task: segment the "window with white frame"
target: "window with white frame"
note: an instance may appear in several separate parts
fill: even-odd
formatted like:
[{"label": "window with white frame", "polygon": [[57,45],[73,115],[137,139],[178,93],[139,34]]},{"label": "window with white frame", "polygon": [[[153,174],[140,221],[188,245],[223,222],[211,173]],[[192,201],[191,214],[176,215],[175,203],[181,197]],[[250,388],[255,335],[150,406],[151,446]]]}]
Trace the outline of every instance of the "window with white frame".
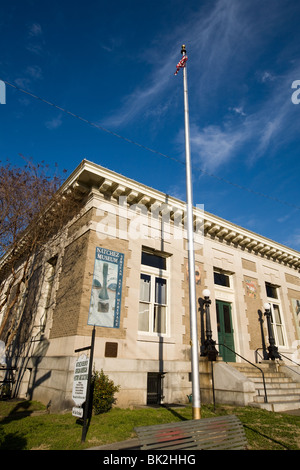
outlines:
[{"label": "window with white frame", "polygon": [[278,288],[279,287],[266,282],[266,290],[268,301],[271,307],[271,324],[274,337],[276,345],[281,346],[285,346],[285,338],[284,327],[282,319],[281,310],[281,305],[279,295]]},{"label": "window with white frame", "polygon": [[138,328],[140,332],[155,334],[167,334],[168,293],[168,281],[167,258],[161,255],[144,251],[142,253],[142,263],[140,279],[139,317],[138,324]]}]

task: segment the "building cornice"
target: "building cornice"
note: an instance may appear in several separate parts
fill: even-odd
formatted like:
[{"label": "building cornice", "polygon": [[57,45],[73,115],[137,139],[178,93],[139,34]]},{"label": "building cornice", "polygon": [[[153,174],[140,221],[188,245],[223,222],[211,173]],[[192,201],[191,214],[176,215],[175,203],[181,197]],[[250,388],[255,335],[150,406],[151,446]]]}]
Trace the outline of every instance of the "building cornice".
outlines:
[{"label": "building cornice", "polygon": [[[84,159],[62,186],[62,191],[71,186],[82,193],[86,192],[92,187],[99,190],[103,194],[117,201],[122,196],[126,196],[128,205],[137,204],[143,204],[147,206],[150,211],[155,206],[157,211],[161,205],[161,210],[168,208],[170,212],[171,219],[177,218],[180,213],[182,214],[182,223],[184,223],[184,219],[186,207],[186,203],[180,200],[121,175],[113,171],[91,162]],[[204,236],[216,239],[223,243],[234,246],[258,256],[268,258],[279,263],[285,264],[299,271],[300,269],[300,253],[297,251],[237,225],[207,212],[203,211],[203,207],[195,207],[193,212],[194,214],[194,225],[203,230]]]},{"label": "building cornice", "polygon": [[[126,197],[127,205],[142,204],[150,210],[162,213],[169,212],[171,221],[176,219],[176,223],[185,223],[186,207],[185,202],[119,174],[87,160],[83,160],[66,180],[58,191],[58,195],[70,191],[75,191],[81,197],[95,191],[103,197],[118,201],[120,197]],[[204,211],[202,206],[197,206],[193,209],[195,229],[201,231],[205,237],[214,239],[229,246],[233,246],[255,255],[269,259],[279,263],[287,265],[300,272],[300,253],[292,249],[214,215]],[[0,268],[7,258],[8,252],[0,262]]]}]

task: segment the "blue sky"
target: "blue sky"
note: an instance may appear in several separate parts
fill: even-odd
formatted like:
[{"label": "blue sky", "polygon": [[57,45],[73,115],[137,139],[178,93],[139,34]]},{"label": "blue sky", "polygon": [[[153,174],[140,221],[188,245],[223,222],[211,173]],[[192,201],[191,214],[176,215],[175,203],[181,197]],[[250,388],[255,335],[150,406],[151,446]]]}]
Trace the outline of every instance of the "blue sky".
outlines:
[{"label": "blue sky", "polygon": [[43,160],[54,168],[55,163],[69,174],[85,158],[185,201],[185,159],[182,73],[174,76],[182,44],[186,44],[188,59],[188,76],[194,204],[203,204],[207,211],[295,249],[300,250],[299,202],[300,105],[292,103],[292,82],[300,79],[300,2],[288,0],[126,0],[46,1],[26,0],[5,2],[0,2],[0,78],[126,138],[171,157],[167,158],[96,128],[7,85],[5,105],[0,105],[0,160],[23,165],[20,153],[38,163]]}]

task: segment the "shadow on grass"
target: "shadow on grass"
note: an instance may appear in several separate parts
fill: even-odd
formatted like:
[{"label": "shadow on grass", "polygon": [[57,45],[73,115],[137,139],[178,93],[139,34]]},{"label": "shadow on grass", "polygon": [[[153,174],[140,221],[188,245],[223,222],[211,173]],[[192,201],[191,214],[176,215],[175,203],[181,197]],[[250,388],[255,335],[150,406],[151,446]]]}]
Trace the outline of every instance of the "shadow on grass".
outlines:
[{"label": "shadow on grass", "polygon": [[6,417],[2,419],[1,424],[6,424],[14,420],[18,420],[31,415],[32,414],[34,410],[32,408],[30,409],[31,405],[30,401],[21,400],[23,401],[18,401],[16,405],[14,407]]},{"label": "shadow on grass", "polygon": [[172,405],[164,404],[159,406],[167,410],[174,416],[180,420],[183,421],[187,421],[185,420],[189,419],[183,416],[179,413],[176,410],[175,412],[174,406],[176,406],[177,405]]},{"label": "shadow on grass", "polygon": [[15,433],[11,433],[4,435],[1,434],[1,428],[0,431],[0,450],[22,450],[26,449],[27,441],[28,440],[20,435],[21,434]]},{"label": "shadow on grass", "polygon": [[2,419],[0,424],[0,450],[21,450],[26,449],[27,439],[22,436],[18,432],[5,434],[4,430],[1,426],[10,423],[11,421],[23,419],[23,418],[32,415],[32,409],[30,409],[31,403],[27,401],[22,401],[17,402],[13,409],[10,411],[9,415]]},{"label": "shadow on grass", "polygon": [[291,448],[279,441],[265,434],[264,434],[256,429],[253,428],[245,424],[243,424],[243,427],[260,436],[274,443],[275,444],[280,445],[285,450],[291,450]]}]

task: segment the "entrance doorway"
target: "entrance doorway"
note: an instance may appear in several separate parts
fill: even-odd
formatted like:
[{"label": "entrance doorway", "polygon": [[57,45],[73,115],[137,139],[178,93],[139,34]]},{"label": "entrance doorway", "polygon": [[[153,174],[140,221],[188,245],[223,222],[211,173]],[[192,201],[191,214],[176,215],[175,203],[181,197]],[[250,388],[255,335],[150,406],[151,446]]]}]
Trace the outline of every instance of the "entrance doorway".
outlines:
[{"label": "entrance doorway", "polygon": [[148,372],[147,377],[147,405],[158,405],[161,403],[162,395],[162,374],[160,373]]},{"label": "entrance doorway", "polygon": [[[222,301],[216,300],[217,325],[218,331],[218,343],[220,344],[219,349],[219,353],[222,357],[225,362],[235,362],[236,358],[235,353],[230,350],[234,350],[234,339],[232,323],[232,314],[231,303],[226,302]],[[229,346],[227,348],[222,345]]]}]

